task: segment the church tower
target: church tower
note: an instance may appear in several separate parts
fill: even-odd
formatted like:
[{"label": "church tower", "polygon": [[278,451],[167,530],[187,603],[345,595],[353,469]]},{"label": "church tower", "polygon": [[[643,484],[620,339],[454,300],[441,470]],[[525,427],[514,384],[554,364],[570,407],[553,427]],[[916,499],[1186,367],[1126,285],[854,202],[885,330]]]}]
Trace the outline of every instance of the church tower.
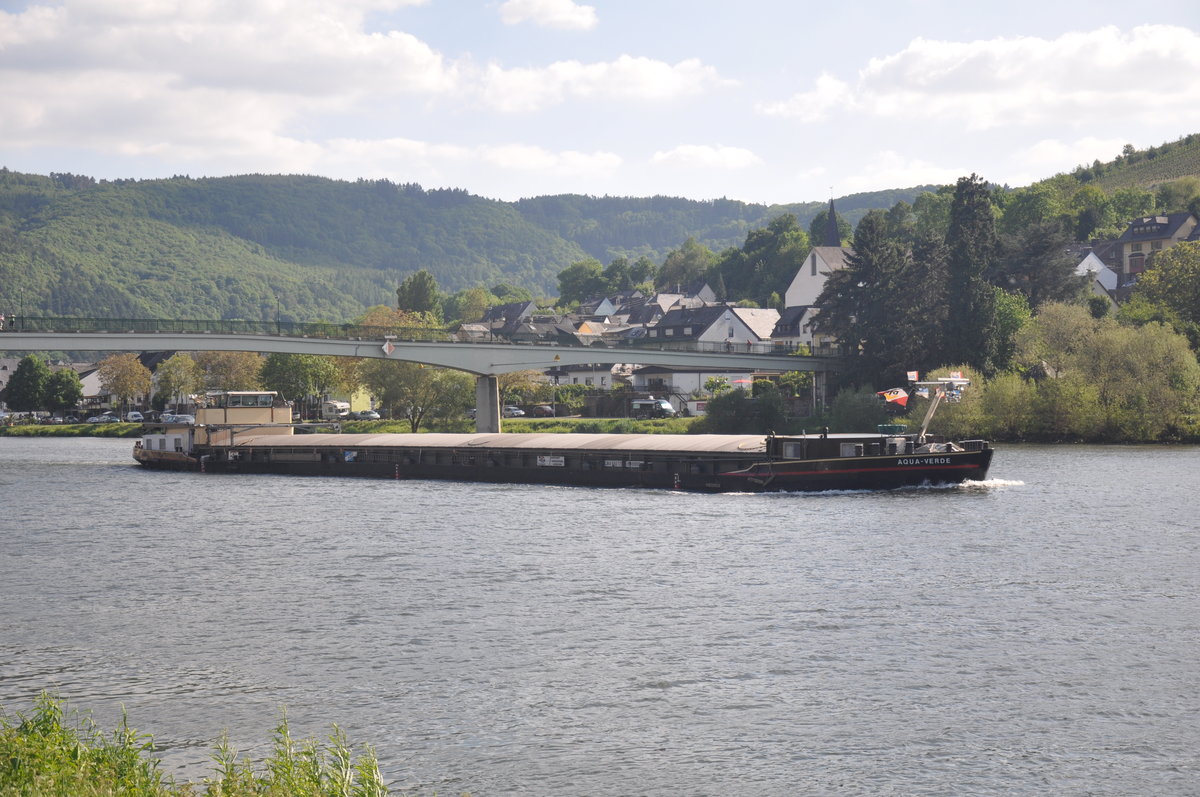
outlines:
[{"label": "church tower", "polygon": [[842,246],[833,197],[830,198],[828,211],[823,238],[821,245],[824,246],[838,247]]}]

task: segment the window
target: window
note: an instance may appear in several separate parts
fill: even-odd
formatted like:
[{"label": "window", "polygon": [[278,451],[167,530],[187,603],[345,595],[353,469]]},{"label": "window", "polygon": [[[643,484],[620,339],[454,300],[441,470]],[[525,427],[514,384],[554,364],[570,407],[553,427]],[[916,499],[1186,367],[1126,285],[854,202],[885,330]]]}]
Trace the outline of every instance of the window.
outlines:
[{"label": "window", "polygon": [[1161,250],[1163,243],[1161,240],[1151,241],[1151,250]]},{"label": "window", "polygon": [[673,336],[674,330],[675,329],[669,328],[665,330],[665,336]]},{"label": "window", "polygon": [[683,328],[683,334],[686,336],[690,336],[692,333],[692,327],[688,326]]},{"label": "window", "polygon": [[1138,274],[1145,270],[1145,256],[1140,254],[1130,256],[1128,263],[1128,273],[1131,275]]},{"label": "window", "polygon": [[1131,243],[1131,252],[1142,252],[1142,243]]}]

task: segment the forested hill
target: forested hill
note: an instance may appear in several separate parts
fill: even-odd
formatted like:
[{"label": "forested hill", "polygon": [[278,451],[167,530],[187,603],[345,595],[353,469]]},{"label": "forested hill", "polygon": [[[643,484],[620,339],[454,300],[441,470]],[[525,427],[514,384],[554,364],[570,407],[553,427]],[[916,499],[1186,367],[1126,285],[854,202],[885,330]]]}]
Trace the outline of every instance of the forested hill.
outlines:
[{"label": "forested hill", "polygon": [[[392,304],[396,287],[409,273],[428,268],[445,291],[507,283],[546,295],[556,294],[558,272],[589,255],[606,264],[618,256],[648,256],[657,263],[691,236],[715,251],[743,245],[747,233],[783,213],[793,213],[805,227],[827,203],[768,206],[725,200],[706,202],[664,197],[646,198],[546,197],[509,203],[474,196],[460,190],[430,190],[383,181],[348,182],[308,176],[267,176],[98,182],[82,175],[22,175],[3,169],[0,180],[0,312],[111,317],[141,317],[348,320],[373,304]],[[858,195],[837,200],[839,213],[852,222],[872,207],[887,208],[900,199],[910,201],[926,187]]]}]

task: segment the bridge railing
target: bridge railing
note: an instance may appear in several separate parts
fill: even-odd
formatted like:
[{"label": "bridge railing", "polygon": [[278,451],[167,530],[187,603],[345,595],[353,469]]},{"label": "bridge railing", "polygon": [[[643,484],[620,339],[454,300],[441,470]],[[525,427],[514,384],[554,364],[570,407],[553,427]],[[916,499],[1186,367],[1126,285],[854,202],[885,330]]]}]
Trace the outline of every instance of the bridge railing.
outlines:
[{"label": "bridge railing", "polygon": [[417,341],[456,341],[455,335],[447,330],[431,328],[389,327],[313,322],[222,320],[63,318],[21,316],[10,318],[5,327],[6,331],[64,333],[171,333],[194,334],[240,334],[339,339],[363,338],[373,340],[381,340],[386,337]]},{"label": "bridge railing", "polygon": [[[343,340],[364,340],[379,341],[390,337],[399,342],[443,342],[469,344],[484,343],[584,347],[583,343],[573,344],[566,340],[522,340],[498,336],[476,337],[461,335],[448,329],[421,327],[393,327],[313,322],[173,319],[121,319],[7,316],[2,331],[69,334],[74,333],[133,334],[137,333],[218,334],[277,336]],[[841,357],[847,354],[837,347],[825,346],[811,350],[797,345],[771,341],[734,344],[722,342],[636,338],[617,341],[597,340],[587,348],[764,355],[783,356],[798,354],[819,357]]]}]

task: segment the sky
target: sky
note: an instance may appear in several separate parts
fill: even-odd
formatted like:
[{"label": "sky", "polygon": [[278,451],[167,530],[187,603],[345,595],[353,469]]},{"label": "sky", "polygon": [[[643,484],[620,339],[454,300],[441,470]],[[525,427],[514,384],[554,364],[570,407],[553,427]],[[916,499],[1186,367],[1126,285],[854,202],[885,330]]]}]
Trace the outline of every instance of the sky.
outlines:
[{"label": "sky", "polygon": [[909,0],[808,3],[792,0],[155,0],[0,0],[0,167],[31,173],[71,172],[103,179],[300,173],[350,180],[383,178],[506,200],[565,193],[601,196],[672,196],[768,203],[815,201],[866,191],[951,182],[970,173],[1014,187],[1118,155],[1127,143],[1144,149],[1200,130],[1200,9],[1195,0],[1161,0],[1152,4],[1081,0]]}]

